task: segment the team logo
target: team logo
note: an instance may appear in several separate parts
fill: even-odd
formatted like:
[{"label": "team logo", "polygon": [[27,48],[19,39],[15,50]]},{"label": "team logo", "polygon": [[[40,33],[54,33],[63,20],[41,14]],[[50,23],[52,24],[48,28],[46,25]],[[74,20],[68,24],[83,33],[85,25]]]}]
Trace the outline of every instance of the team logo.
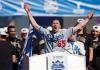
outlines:
[{"label": "team logo", "polygon": [[55,61],[52,62],[51,70],[64,70],[64,66],[63,61],[56,60],[58,61],[53,62]]},{"label": "team logo", "polygon": [[44,10],[48,13],[53,14],[51,13],[56,13],[58,9],[58,5],[57,1],[53,0],[45,0],[44,5]]}]

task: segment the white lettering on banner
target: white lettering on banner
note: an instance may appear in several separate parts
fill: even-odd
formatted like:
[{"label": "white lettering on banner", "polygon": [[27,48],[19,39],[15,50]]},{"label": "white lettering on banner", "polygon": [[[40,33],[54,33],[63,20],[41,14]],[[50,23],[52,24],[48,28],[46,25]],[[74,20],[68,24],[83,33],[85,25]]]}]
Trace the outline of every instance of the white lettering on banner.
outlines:
[{"label": "white lettering on banner", "polygon": [[46,12],[51,14],[57,12],[58,8],[58,3],[56,1],[50,0],[45,0],[44,5],[44,9]]}]

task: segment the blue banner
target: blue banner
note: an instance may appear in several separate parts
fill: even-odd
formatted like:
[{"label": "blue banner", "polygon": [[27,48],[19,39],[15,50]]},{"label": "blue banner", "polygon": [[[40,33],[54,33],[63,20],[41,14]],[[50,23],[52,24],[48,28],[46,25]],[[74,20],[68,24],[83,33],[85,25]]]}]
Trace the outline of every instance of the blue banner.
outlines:
[{"label": "blue banner", "polygon": [[[35,16],[83,16],[87,14],[88,12],[95,11],[95,16],[100,16],[100,1],[98,0],[24,0],[24,2],[28,4],[30,6],[32,14]],[[7,16],[22,15],[26,15],[25,11],[24,10],[22,4],[23,6],[23,1],[21,0],[0,0],[0,16]]]},{"label": "blue banner", "polygon": [[23,67],[24,69],[24,64],[26,61],[25,60],[26,56],[27,58],[32,56],[32,50],[33,46],[32,42],[33,44],[32,39],[33,32],[33,28],[30,23],[29,30],[29,31],[27,39],[24,45],[24,46],[21,56],[19,63],[19,68],[18,66],[19,69],[17,70],[24,70]]}]

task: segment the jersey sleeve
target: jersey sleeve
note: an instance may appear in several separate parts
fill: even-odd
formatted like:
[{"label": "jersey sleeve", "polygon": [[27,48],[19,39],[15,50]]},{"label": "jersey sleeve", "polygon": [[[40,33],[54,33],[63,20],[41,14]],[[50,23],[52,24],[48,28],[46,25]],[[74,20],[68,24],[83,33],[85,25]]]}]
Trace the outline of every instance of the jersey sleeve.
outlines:
[{"label": "jersey sleeve", "polygon": [[49,30],[45,28],[41,27],[40,26],[39,32],[44,35],[45,35],[49,33]]},{"label": "jersey sleeve", "polygon": [[66,29],[66,34],[68,38],[75,32],[73,28],[74,27],[69,27],[71,28]]}]

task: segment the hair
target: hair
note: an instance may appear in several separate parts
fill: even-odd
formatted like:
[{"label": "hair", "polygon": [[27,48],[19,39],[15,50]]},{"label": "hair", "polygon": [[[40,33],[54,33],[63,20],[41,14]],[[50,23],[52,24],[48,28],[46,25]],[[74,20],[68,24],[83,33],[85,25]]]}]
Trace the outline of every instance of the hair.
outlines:
[{"label": "hair", "polygon": [[8,26],[7,30],[9,31],[10,28],[17,28],[14,26]]},{"label": "hair", "polygon": [[55,17],[51,19],[50,24],[51,25],[53,24],[51,23],[55,20],[58,20],[60,23],[62,29],[63,25],[63,19],[60,17]]},{"label": "hair", "polygon": [[52,25],[53,21],[55,21],[56,20],[60,22],[60,20],[56,18],[57,19],[52,19],[52,21],[50,21]]}]

